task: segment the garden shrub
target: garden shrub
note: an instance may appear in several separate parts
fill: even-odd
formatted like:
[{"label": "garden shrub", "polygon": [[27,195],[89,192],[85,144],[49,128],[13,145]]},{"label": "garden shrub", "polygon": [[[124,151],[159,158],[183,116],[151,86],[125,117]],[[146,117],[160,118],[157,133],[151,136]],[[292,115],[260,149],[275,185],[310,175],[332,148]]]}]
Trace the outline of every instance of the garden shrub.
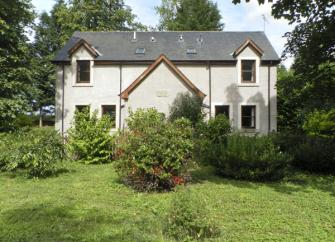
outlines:
[{"label": "garden shrub", "polygon": [[335,139],[335,108],[334,108],[327,111],[315,111],[308,115],[306,120],[303,126],[303,130],[310,136],[314,136],[318,137],[325,138]]},{"label": "garden shrub", "polygon": [[218,153],[218,149],[221,149],[222,144],[226,143],[228,135],[231,133],[232,129],[231,124],[228,118],[224,115],[217,115],[215,118],[211,119],[206,123],[204,122],[200,122],[196,125],[195,130],[195,158],[202,163],[212,163],[216,160]]},{"label": "garden shrub", "polygon": [[171,205],[167,213],[166,224],[165,222],[164,230],[165,234],[179,241],[187,241],[202,240],[206,238],[211,238],[220,236],[221,232],[220,228],[216,226],[210,214],[210,211],[207,206],[204,198],[189,191],[185,191],[183,192],[178,192],[173,196]]},{"label": "garden shrub", "polygon": [[204,116],[202,112],[202,99],[196,95],[188,93],[178,93],[170,108],[169,118],[170,122],[180,118],[184,118],[189,119],[192,123],[194,125],[199,122],[202,121]]},{"label": "garden shrub", "polygon": [[168,190],[177,185],[185,183],[188,176],[188,169],[192,161],[193,142],[192,141],[192,129],[190,121],[186,119],[178,119],[172,122],[166,122],[158,111],[152,108],[147,110],[139,109],[135,112],[130,111],[130,115],[127,120],[128,128],[118,137],[116,153],[117,164],[116,169],[125,182],[138,190]]},{"label": "garden shrub", "polygon": [[30,177],[46,177],[55,174],[59,170],[58,163],[62,160],[64,151],[63,142],[62,138],[59,133],[49,128],[37,128],[26,131],[20,131],[4,134],[1,135],[0,150],[0,168],[4,171],[12,171],[19,168],[26,169]]},{"label": "garden shrub", "polygon": [[226,144],[220,145],[220,148],[216,148],[217,156],[213,163],[219,173],[225,176],[237,179],[241,179],[261,181],[266,181],[277,180],[283,178],[287,170],[291,157],[287,154],[280,151],[279,147],[274,144],[270,136],[252,136],[252,137],[239,134],[234,134],[228,137]]},{"label": "garden shrub", "polygon": [[319,137],[305,137],[298,143],[292,147],[293,163],[294,166],[300,169],[318,173],[326,173],[335,174],[335,141],[332,139],[323,138]]},{"label": "garden shrub", "polygon": [[110,118],[105,114],[100,120],[98,117],[97,111],[94,111],[91,116],[88,108],[86,108],[82,111],[76,111],[75,113],[73,126],[68,130],[68,137],[67,148],[72,158],[81,162],[88,164],[92,164],[107,163],[113,161],[114,143],[114,137],[110,134],[113,124]]},{"label": "garden shrub", "polygon": [[309,136],[302,134],[276,133],[273,137],[274,142],[279,145],[282,151],[291,154],[292,158],[292,164],[294,167],[299,169],[317,173],[330,173],[335,174],[335,140],[331,138],[325,138],[318,136]]}]

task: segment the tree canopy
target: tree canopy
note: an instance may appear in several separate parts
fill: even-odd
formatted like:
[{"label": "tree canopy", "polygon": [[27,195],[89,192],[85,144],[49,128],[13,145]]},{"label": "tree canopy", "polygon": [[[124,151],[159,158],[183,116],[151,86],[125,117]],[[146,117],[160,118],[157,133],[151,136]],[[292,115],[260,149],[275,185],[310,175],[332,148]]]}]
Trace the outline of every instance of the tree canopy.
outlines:
[{"label": "tree canopy", "polygon": [[160,6],[156,7],[156,10],[160,17],[160,23],[158,27],[160,30],[181,31],[218,31],[223,30],[224,25],[221,21],[221,15],[218,8],[216,3],[214,3],[210,0],[163,0]]},{"label": "tree canopy", "polygon": [[34,14],[29,0],[12,0],[10,1],[0,0],[0,67],[1,71],[0,80],[0,130],[5,130],[11,128],[11,124],[18,114],[29,110],[29,98],[31,83],[31,73],[29,63],[29,51],[26,34],[26,27],[31,25],[34,18]]}]

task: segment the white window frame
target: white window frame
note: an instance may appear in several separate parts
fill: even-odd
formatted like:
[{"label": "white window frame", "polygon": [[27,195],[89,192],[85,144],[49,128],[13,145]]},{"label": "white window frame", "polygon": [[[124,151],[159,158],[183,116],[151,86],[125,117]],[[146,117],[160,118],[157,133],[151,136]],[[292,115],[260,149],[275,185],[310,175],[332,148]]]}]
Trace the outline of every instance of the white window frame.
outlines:
[{"label": "white window frame", "polygon": [[99,117],[102,117],[102,106],[115,106],[115,127],[112,128],[111,131],[117,131],[115,130],[119,129],[119,118],[118,120],[119,114],[119,105],[116,103],[101,103],[100,106],[98,113],[99,113]]},{"label": "white window frame", "polygon": [[[94,61],[91,60],[86,58],[77,58],[79,59],[75,59],[75,73],[73,83],[73,87],[93,87],[93,81],[94,83],[93,74],[93,65]],[[88,83],[78,83],[77,80],[78,76],[77,78],[78,72],[77,73],[78,67],[78,62],[76,61],[90,61],[90,82]]]},{"label": "white window frame", "polygon": [[[238,86],[244,86],[248,87],[259,86],[259,80],[260,74],[259,76],[260,70],[260,58],[256,56],[249,56],[247,57],[237,57],[237,74]],[[242,60],[255,60],[255,67],[256,75],[255,77],[256,79],[254,83],[248,83],[242,82]]]},{"label": "white window frame", "polygon": [[232,103],[218,102],[212,102],[211,109],[212,118],[213,117],[215,117],[215,106],[223,106],[221,105],[229,106],[229,119],[231,123],[234,121],[233,118],[233,107]]},{"label": "white window frame", "polygon": [[[260,128],[260,111],[259,104],[250,102],[252,103],[247,102],[249,103],[240,103],[238,107],[238,129],[241,130],[245,130],[258,131]],[[256,121],[255,128],[248,129],[242,128],[242,106],[255,106],[256,108]]]}]

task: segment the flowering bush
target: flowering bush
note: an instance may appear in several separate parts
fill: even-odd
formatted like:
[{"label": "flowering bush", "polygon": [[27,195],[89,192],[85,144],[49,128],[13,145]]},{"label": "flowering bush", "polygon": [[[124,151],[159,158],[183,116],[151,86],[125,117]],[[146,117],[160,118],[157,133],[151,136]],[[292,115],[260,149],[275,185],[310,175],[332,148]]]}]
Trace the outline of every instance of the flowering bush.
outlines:
[{"label": "flowering bush", "polygon": [[130,112],[130,116],[127,120],[128,128],[129,129],[120,134],[117,141],[116,156],[117,161],[116,168],[121,177],[130,185],[139,190],[168,190],[177,185],[183,184],[187,179],[187,172],[192,160],[192,152],[193,148],[191,123],[186,119],[178,119],[172,122],[166,122],[163,118],[161,114],[154,109],[140,109],[135,112]]}]

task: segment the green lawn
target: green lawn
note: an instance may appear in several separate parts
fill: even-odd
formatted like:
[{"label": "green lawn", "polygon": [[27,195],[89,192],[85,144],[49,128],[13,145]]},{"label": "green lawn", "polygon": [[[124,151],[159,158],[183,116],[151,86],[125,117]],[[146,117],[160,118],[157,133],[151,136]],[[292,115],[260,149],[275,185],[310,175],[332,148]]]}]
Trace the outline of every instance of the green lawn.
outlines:
[{"label": "green lawn", "polygon": [[[61,174],[57,177],[37,180],[31,179],[9,173],[0,173],[0,241],[155,241],[169,241],[162,233],[162,224],[166,210],[170,203],[173,193],[138,193],[120,183],[112,165],[100,165],[92,166],[76,164],[70,164],[70,172]],[[192,192],[200,194],[206,200],[212,216],[223,231],[222,237],[215,240],[220,241],[263,241],[267,240],[278,241],[335,241],[335,177],[299,175],[292,178],[290,182],[274,183],[259,183],[236,181],[220,178],[214,175],[210,168],[204,168],[194,172],[194,183],[187,185]]]}]

